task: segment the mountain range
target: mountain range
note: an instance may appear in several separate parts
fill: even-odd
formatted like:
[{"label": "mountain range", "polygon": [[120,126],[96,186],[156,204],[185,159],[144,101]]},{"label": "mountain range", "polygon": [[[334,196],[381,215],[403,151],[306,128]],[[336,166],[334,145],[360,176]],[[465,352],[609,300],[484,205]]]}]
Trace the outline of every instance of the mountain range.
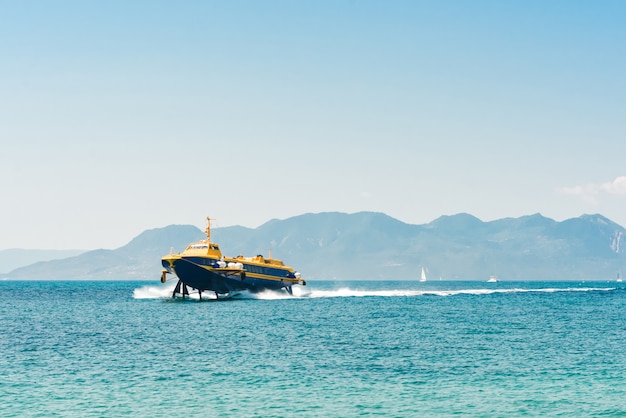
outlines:
[{"label": "mountain range", "polygon": [[6,250],[0,250],[0,272],[8,272],[20,267],[32,264],[36,262],[53,260],[75,256],[85,252],[85,250],[51,250],[29,249],[8,249]]},{"label": "mountain range", "polygon": [[[538,214],[485,222],[469,214],[443,216],[427,224],[417,225],[405,223],[381,213],[363,212],[351,214],[327,212],[301,215],[283,220],[271,220],[257,228],[234,226],[212,229],[211,240],[217,242],[226,256],[264,254],[272,250],[272,255],[299,270],[307,280],[346,280],[365,279],[388,280],[418,280],[422,266],[426,271],[429,280],[485,280],[493,274],[504,280],[614,280],[618,273],[626,270],[625,228],[598,214],[582,216],[559,222]],[[206,238],[202,230],[190,225],[171,225],[145,231],[124,246],[114,250],[96,250],[65,258],[39,262],[15,269],[1,277],[13,279],[98,280],[159,280],[161,270],[160,258],[171,251],[180,252],[190,243]]]}]

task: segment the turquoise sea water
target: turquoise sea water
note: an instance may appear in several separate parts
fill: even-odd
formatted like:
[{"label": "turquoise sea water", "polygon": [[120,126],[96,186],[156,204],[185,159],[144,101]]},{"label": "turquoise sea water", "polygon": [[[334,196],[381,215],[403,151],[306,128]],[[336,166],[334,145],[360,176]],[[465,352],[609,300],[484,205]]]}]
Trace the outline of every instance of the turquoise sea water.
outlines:
[{"label": "turquoise sea water", "polygon": [[141,282],[0,282],[0,416],[342,416],[626,416],[626,289],[622,283],[596,282],[521,283],[437,282],[315,282],[298,291],[295,297],[273,293],[241,296],[223,301],[172,300],[169,296],[174,283],[164,285]]}]

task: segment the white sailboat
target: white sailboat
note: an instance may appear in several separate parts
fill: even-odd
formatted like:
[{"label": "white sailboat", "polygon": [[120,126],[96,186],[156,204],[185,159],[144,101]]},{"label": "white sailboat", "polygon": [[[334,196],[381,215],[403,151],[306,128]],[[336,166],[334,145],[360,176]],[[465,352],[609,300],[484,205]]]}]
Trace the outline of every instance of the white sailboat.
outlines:
[{"label": "white sailboat", "polygon": [[426,274],[424,269],[422,266],[421,272],[421,276],[419,281],[422,282],[426,282],[427,278],[426,280]]},{"label": "white sailboat", "polygon": [[617,275],[616,282],[622,282],[621,274],[619,272]]}]

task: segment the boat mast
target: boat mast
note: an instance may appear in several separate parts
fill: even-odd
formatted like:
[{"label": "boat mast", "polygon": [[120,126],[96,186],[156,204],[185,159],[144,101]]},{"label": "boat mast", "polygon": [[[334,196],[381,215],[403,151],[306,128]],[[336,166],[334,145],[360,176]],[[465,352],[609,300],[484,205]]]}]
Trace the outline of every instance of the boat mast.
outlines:
[{"label": "boat mast", "polygon": [[211,220],[216,220],[209,217],[207,217],[207,228],[205,229],[205,233],[207,237],[207,244],[210,244],[210,235],[211,223],[210,225]]}]

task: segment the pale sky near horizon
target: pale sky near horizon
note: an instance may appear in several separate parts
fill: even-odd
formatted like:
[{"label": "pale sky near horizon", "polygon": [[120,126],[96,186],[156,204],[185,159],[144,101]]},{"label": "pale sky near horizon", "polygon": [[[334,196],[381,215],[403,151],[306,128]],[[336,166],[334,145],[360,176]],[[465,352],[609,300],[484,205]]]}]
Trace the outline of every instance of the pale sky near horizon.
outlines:
[{"label": "pale sky near horizon", "polygon": [[213,226],[243,225],[254,228],[273,218],[283,219],[305,213],[377,211],[411,224],[425,224],[441,216],[467,212],[485,221],[540,213],[557,221],[597,212],[626,227],[626,1],[183,1],[145,1],[0,1],[0,171],[3,183],[0,210],[0,248],[75,249],[119,248],[144,230],[174,224],[193,224],[203,229],[206,215],[217,218]]}]

